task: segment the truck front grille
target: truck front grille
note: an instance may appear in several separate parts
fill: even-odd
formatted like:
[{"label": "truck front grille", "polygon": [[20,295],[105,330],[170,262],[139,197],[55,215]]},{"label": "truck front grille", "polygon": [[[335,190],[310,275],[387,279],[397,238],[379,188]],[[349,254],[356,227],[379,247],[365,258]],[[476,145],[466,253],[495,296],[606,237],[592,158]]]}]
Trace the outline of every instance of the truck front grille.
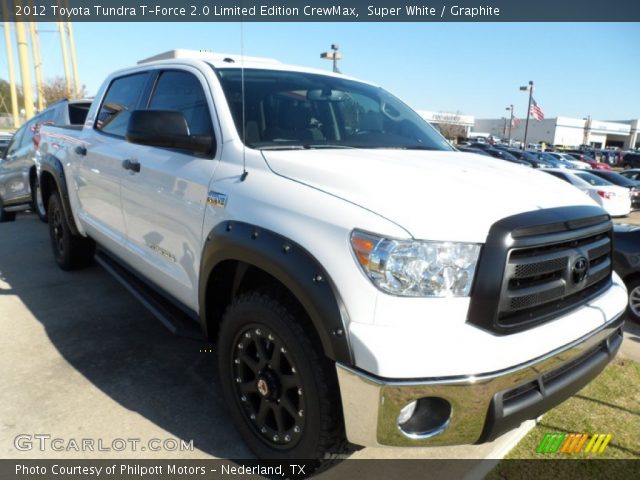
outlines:
[{"label": "truck front grille", "polygon": [[[503,282],[503,292],[500,302],[498,320],[499,326],[508,327],[549,315],[562,310],[607,287],[610,281],[612,268],[611,261],[612,242],[609,231],[542,246],[510,250]],[[583,262],[586,270],[581,274],[581,268],[578,262]]]},{"label": "truck front grille", "polygon": [[468,321],[499,333],[512,333],[555,318],[573,309],[606,290],[611,283],[612,267],[612,226],[609,216],[596,207],[565,207],[526,213],[507,218],[493,225],[480,258],[469,310]]}]

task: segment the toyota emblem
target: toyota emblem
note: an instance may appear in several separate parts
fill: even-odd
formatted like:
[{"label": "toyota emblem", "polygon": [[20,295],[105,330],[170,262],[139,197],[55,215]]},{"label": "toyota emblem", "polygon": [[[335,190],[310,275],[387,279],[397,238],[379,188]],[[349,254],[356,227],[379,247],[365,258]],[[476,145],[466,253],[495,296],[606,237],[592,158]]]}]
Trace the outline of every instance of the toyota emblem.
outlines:
[{"label": "toyota emblem", "polygon": [[589,264],[588,260],[584,257],[579,257],[575,262],[572,271],[572,276],[574,283],[578,284],[582,282],[587,276],[589,269]]}]

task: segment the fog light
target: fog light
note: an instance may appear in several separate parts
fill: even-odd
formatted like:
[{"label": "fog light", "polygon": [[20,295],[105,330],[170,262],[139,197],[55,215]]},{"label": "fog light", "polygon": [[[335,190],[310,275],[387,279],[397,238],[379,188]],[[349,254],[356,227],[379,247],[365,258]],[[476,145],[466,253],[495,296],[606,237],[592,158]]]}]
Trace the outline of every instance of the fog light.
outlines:
[{"label": "fog light", "polygon": [[397,420],[399,425],[406,423],[411,417],[414,413],[417,405],[417,401],[412,401],[404,407],[401,410],[398,416]]},{"label": "fog light", "polygon": [[420,439],[428,438],[437,435],[446,429],[448,425],[452,411],[451,404],[445,399],[438,397],[424,397],[410,403],[403,407],[398,416],[398,427],[405,435],[411,438]]}]

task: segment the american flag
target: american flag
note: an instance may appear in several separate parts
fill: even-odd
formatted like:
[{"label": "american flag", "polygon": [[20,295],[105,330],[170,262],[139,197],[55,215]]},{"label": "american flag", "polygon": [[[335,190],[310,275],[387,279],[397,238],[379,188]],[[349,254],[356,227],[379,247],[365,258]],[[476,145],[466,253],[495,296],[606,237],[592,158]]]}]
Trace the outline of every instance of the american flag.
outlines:
[{"label": "american flag", "polygon": [[544,113],[542,109],[532,97],[532,101],[530,109],[530,113],[533,118],[538,121],[540,121],[544,120]]},{"label": "american flag", "polygon": [[512,127],[518,128],[517,127],[520,125],[521,121],[519,118],[515,117],[514,117],[512,121]]}]

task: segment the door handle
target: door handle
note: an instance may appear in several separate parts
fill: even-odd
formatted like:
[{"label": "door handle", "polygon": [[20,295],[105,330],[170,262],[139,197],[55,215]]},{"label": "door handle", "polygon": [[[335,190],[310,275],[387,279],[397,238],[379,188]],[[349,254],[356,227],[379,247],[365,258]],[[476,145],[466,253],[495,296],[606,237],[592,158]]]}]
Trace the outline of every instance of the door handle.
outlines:
[{"label": "door handle", "polygon": [[82,156],[86,156],[87,152],[87,151],[86,147],[82,146],[77,146],[75,149],[75,153],[78,155]]},{"label": "door handle", "polygon": [[129,170],[135,172],[140,172],[140,167],[141,169],[140,163],[136,161],[128,159],[127,159],[122,162],[122,167],[127,170]]}]

